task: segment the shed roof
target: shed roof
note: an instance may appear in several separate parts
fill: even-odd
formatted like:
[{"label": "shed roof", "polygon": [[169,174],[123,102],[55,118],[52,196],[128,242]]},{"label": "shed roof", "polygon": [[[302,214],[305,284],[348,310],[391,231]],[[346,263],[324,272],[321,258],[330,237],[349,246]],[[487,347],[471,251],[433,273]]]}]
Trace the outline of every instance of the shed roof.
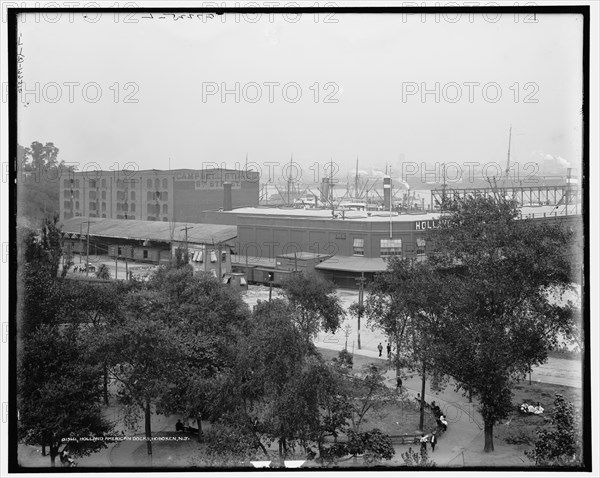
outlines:
[{"label": "shed roof", "polygon": [[337,270],[355,272],[378,272],[385,271],[387,267],[386,262],[380,258],[372,258],[356,256],[343,256],[337,255],[315,266],[316,269],[325,270]]},{"label": "shed roof", "polygon": [[[121,219],[75,217],[61,221],[63,232],[72,234],[87,233],[88,221],[90,221],[89,228],[90,236],[138,240],[145,240],[163,242],[184,242],[186,238],[184,227],[188,227],[187,236],[188,244],[210,244],[220,242],[225,242],[237,237],[237,226],[233,225],[199,224],[192,224],[179,222],[171,223],[164,221],[149,221]],[[171,231],[174,232],[171,238]]]}]

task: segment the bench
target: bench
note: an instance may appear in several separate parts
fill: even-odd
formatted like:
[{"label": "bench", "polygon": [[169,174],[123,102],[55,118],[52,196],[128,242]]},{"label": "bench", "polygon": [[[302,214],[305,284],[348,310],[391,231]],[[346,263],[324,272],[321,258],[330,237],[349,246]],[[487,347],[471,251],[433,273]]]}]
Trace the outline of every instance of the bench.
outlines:
[{"label": "bench", "polygon": [[405,434],[401,435],[390,435],[390,438],[393,444],[411,444],[409,443],[415,444],[420,442],[421,436],[420,434]]}]

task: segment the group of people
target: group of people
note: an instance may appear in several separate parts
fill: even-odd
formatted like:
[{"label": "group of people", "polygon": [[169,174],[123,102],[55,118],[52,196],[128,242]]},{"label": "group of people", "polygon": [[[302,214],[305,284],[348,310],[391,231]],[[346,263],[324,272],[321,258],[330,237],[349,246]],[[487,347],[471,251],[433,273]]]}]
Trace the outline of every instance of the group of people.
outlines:
[{"label": "group of people", "polygon": [[[191,426],[191,423],[187,426],[185,426],[179,418],[175,426],[177,432],[186,432],[194,434],[194,433],[197,434],[198,433],[199,429]],[[190,421],[191,422],[191,418]]]},{"label": "group of people", "polygon": [[436,422],[439,430],[440,428],[442,431],[446,431],[448,426],[448,422],[441,409],[435,402],[436,401],[432,401],[431,404],[431,408],[432,412],[436,418]]},{"label": "group of people", "polygon": [[526,402],[525,402],[520,406],[520,411],[523,413],[528,414],[532,414],[541,415],[544,411],[544,409],[538,401],[536,406],[531,405]]},{"label": "group of people", "polygon": [[[389,360],[391,357],[392,351],[392,347],[390,343],[387,343],[386,346],[387,356]],[[380,342],[377,347],[379,352],[379,357],[382,357],[383,347],[382,343]]]},{"label": "group of people", "polygon": [[64,450],[60,453],[60,457],[61,465],[63,466],[67,466],[72,467],[76,466],[76,464],[73,458],[68,454],[66,450]]},{"label": "group of people", "polygon": [[420,440],[421,447],[421,451],[426,451],[428,442],[430,443],[432,452],[434,452],[436,444],[437,444],[437,440],[436,431],[431,434],[423,435]]}]

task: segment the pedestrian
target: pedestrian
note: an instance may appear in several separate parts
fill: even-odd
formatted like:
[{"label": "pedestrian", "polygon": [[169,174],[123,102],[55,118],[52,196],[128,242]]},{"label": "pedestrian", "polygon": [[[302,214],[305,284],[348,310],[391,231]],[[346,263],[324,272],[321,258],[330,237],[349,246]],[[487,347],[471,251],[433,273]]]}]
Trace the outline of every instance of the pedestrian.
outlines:
[{"label": "pedestrian", "polygon": [[402,380],[400,376],[398,376],[396,380],[397,382],[397,387],[395,388],[400,389],[401,389],[402,385]]},{"label": "pedestrian", "polygon": [[437,438],[435,433],[433,433],[431,437],[430,443],[431,445],[432,452],[434,452],[437,441]]},{"label": "pedestrian", "polygon": [[377,346],[379,353],[379,358],[380,356],[381,358],[382,354],[383,347],[381,343],[380,342],[378,346]]},{"label": "pedestrian", "polygon": [[390,344],[388,342],[386,346],[387,352],[387,357],[390,358],[391,358],[391,350],[392,348]]},{"label": "pedestrian", "polygon": [[427,443],[429,440],[429,436],[423,435],[422,436],[420,440],[420,447],[421,453],[426,452],[427,447]]}]

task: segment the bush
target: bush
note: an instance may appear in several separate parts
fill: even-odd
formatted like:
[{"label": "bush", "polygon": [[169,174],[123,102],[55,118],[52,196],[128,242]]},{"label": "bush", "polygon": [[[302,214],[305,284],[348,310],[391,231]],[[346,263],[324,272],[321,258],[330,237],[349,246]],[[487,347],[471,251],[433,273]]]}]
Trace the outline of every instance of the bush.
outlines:
[{"label": "bush", "polygon": [[413,451],[412,447],[410,447],[407,452],[402,453],[401,455],[403,459],[406,466],[415,467],[435,467],[435,463],[428,458],[428,454],[426,449],[423,449],[419,452]]},{"label": "bush", "polygon": [[344,349],[339,352],[338,357],[338,361],[340,365],[345,366],[348,368],[352,368],[353,366],[353,359],[352,354],[351,354],[345,349]]},{"label": "bush", "polygon": [[245,463],[254,458],[256,447],[254,438],[248,434],[237,428],[221,424],[215,423],[205,434],[205,441],[208,454],[214,457],[234,457],[241,463]]},{"label": "bush", "polygon": [[541,466],[576,466],[581,465],[581,450],[580,437],[577,430],[575,410],[573,404],[564,400],[561,394],[557,393],[555,395],[553,415],[551,422],[551,428],[544,428],[537,431],[537,437],[534,450],[530,451],[525,451],[525,455],[532,461]]}]

